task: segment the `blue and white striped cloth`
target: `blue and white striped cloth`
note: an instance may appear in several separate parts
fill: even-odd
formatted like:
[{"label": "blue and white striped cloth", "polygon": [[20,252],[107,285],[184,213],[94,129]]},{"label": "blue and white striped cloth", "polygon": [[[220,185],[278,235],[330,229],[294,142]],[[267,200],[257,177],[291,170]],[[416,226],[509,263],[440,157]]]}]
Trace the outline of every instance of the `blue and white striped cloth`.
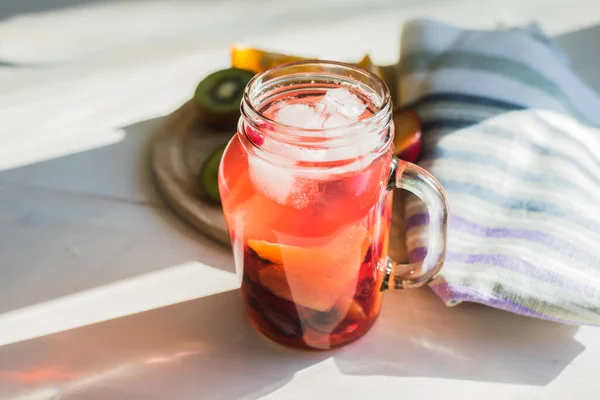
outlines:
[{"label": "blue and white striped cloth", "polygon": [[[449,306],[465,301],[476,302],[524,315],[575,324],[600,324],[600,129],[600,97],[585,85],[569,67],[567,57],[536,27],[482,31],[466,30],[435,22],[422,20],[407,24],[403,31],[397,90],[403,107],[416,109],[423,122],[424,154],[419,164],[435,175],[447,192],[450,212],[446,263],[439,277],[431,283],[431,288]],[[411,261],[423,258],[427,214],[413,198],[407,202],[407,242]]]}]

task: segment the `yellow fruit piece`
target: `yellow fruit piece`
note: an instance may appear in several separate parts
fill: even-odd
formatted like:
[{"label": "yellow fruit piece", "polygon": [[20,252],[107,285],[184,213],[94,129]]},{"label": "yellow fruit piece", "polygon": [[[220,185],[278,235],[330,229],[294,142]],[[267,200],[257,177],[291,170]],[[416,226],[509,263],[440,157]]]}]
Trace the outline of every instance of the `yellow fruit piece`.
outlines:
[{"label": "yellow fruit piece", "polygon": [[380,77],[380,78],[384,78],[381,70],[378,66],[373,63],[369,55],[367,53],[358,63],[354,64],[361,68],[371,72]]},{"label": "yellow fruit piece", "polygon": [[367,252],[370,242],[367,230],[360,225],[356,225],[338,234],[328,245],[313,247],[301,247],[277,244],[256,240],[248,240],[248,246],[262,258],[274,264],[261,269],[258,273],[261,284],[277,295],[306,307],[321,311],[326,311],[332,308],[341,296],[351,296],[354,289],[353,284],[357,278],[361,263]]},{"label": "yellow fruit piece", "polygon": [[305,58],[287,55],[279,53],[263,51],[258,49],[233,46],[231,50],[231,63],[233,68],[238,68],[248,70],[257,73],[262,72],[281,64],[296,61],[304,60]]},{"label": "yellow fruit piece", "polygon": [[250,239],[248,242],[248,246],[261,258],[270,262],[274,264],[283,264],[283,257],[281,247],[286,245],[275,244],[260,240],[254,240]]},{"label": "yellow fruit piece", "polygon": [[[258,49],[239,46],[236,45],[231,47],[231,66],[234,68],[245,69],[257,73],[262,72],[282,64],[297,61],[308,60],[311,58],[302,57],[298,56],[266,51]],[[359,67],[374,73],[382,78],[381,69],[374,64],[368,55],[365,55],[360,61],[354,64]]]}]

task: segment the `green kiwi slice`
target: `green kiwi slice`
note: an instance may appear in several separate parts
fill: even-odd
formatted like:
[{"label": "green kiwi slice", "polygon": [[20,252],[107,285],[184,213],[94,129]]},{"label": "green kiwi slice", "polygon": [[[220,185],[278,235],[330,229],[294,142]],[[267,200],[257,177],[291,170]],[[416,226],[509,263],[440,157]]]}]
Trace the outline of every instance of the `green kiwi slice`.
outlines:
[{"label": "green kiwi slice", "polygon": [[253,72],[241,69],[233,68],[229,68],[212,73],[202,80],[198,85],[195,91],[194,97],[200,109],[203,118],[207,124],[213,127],[223,129],[228,129],[235,128],[240,115],[240,104],[242,100],[244,90],[247,84],[254,76]]},{"label": "green kiwi slice", "polygon": [[219,203],[220,201],[220,195],[218,185],[218,173],[220,162],[226,147],[226,145],[222,145],[213,152],[209,156],[204,163],[200,171],[200,183],[202,191],[208,198],[210,200]]}]

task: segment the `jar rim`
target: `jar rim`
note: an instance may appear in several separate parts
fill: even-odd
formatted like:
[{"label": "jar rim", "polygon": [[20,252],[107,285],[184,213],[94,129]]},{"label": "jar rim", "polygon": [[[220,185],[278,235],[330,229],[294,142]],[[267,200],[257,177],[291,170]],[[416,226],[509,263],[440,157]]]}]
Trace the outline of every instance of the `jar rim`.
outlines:
[{"label": "jar rim", "polygon": [[[283,64],[259,73],[254,76],[245,87],[243,95],[243,107],[248,107],[250,113],[258,116],[273,127],[298,132],[304,137],[308,137],[319,132],[326,132],[330,134],[337,132],[342,132],[357,127],[370,124],[374,121],[382,120],[382,116],[391,111],[391,98],[389,89],[383,80],[378,75],[354,65],[337,61],[321,60],[301,60]],[[328,128],[302,128],[295,126],[285,124],[268,117],[259,111],[257,105],[252,101],[251,92],[255,87],[260,82],[270,75],[286,75],[282,72],[288,69],[292,70],[304,66],[319,66],[345,69],[352,72],[363,76],[374,83],[368,86],[375,92],[380,91],[378,102],[373,113],[364,119],[352,122],[346,125]],[[305,74],[310,74],[310,72],[305,72]]]}]

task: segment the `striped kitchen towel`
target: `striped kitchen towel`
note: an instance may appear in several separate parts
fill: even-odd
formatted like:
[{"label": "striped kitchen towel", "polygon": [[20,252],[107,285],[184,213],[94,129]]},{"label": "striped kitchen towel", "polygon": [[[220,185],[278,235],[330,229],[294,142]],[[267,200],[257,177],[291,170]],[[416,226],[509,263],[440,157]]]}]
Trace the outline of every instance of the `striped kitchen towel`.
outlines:
[{"label": "striped kitchen towel", "polygon": [[[479,303],[528,316],[575,324],[600,324],[600,129],[600,97],[584,84],[569,67],[567,56],[535,26],[487,31],[465,30],[437,22],[420,20],[407,24],[403,30],[397,89],[403,107],[415,109],[422,119],[424,151],[419,164],[435,175],[447,192],[450,209],[446,262],[439,277],[429,285],[448,306],[465,301]],[[419,201],[412,197],[407,203],[407,241],[411,263],[424,257],[428,216]]]}]

